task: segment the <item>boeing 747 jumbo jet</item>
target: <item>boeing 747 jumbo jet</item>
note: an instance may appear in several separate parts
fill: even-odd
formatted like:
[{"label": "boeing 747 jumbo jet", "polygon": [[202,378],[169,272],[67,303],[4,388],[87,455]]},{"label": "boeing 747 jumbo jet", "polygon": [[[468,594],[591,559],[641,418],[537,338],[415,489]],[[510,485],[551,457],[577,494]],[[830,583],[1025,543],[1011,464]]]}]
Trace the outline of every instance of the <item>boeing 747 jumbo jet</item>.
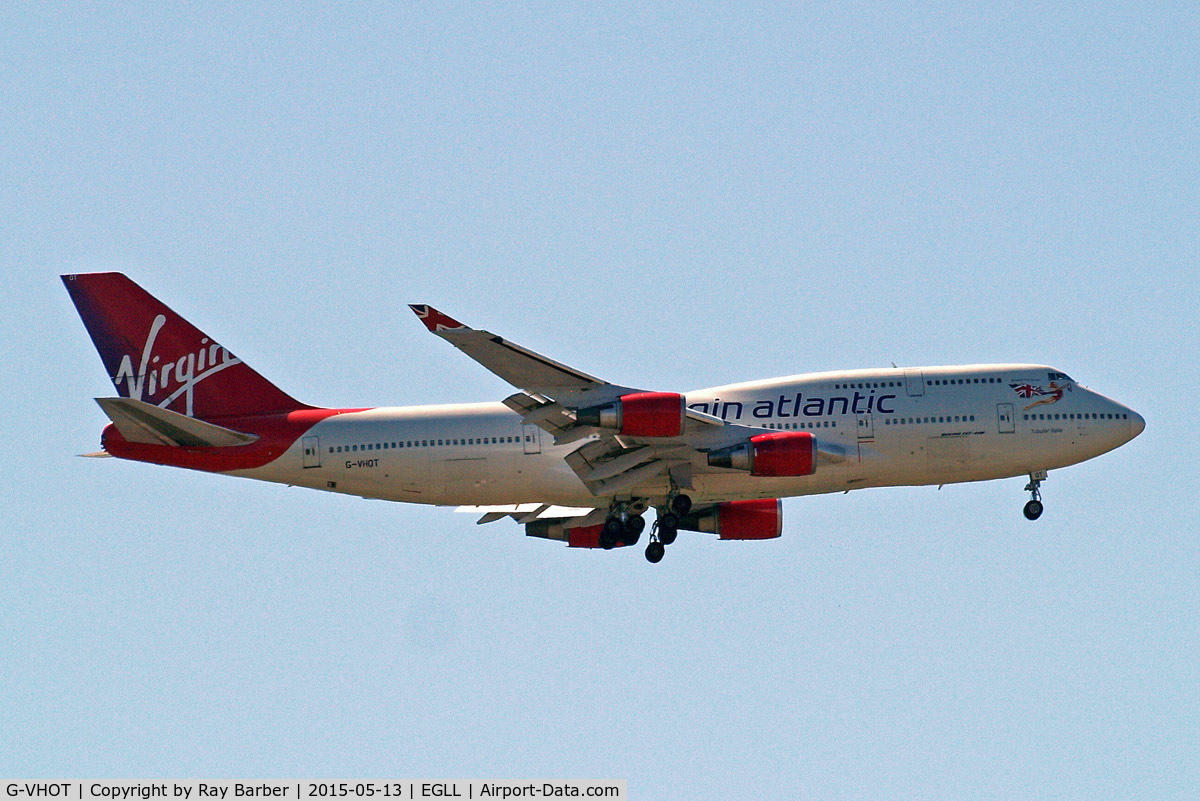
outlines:
[{"label": "boeing 747 jumbo jet", "polygon": [[96,399],[111,422],[101,433],[102,451],[95,454],[394,501],[453,506],[479,515],[479,524],[512,518],[531,536],[565,542],[572,547],[609,549],[637,544],[645,528],[644,513],[653,507],[657,518],[644,554],[651,563],[660,561],[680,530],[708,532],[728,541],[778,538],[782,529],[782,498],[882,486],[935,485],[1029,475],[1024,516],[1035,521],[1043,512],[1039,488],[1049,470],[1079,463],[1125,444],[1144,429],[1144,419],[1132,409],[1086,388],[1056,368],[1031,363],[853,370],[804,374],[675,393],[613,384],[539,355],[487,331],[472,329],[427,305],[410,306],[424,326],[518,390],[501,402],[350,409],[319,408],[296,401],[121,273],[64,275],[64,283],[120,396]]}]

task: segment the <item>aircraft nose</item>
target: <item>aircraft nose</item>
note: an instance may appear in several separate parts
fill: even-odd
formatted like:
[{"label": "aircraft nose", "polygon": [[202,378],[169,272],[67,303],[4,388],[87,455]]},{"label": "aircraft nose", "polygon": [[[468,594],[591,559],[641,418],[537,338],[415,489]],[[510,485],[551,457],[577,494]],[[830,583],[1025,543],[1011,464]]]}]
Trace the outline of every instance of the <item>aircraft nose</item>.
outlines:
[{"label": "aircraft nose", "polygon": [[1129,412],[1130,438],[1136,438],[1145,428],[1145,419],[1139,414],[1131,410]]}]

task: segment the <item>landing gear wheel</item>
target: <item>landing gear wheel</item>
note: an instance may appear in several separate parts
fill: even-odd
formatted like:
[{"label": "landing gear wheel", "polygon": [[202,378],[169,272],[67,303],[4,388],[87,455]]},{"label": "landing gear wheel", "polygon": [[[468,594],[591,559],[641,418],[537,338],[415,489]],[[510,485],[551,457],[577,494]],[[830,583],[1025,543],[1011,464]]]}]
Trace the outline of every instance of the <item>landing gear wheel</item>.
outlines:
[{"label": "landing gear wheel", "polygon": [[645,553],[646,558],[651,564],[656,564],[662,560],[665,554],[665,547],[661,542],[653,541],[647,545]]},{"label": "landing gear wheel", "polygon": [[1040,485],[1047,477],[1047,472],[1044,470],[1035,470],[1030,473],[1030,482],[1025,488],[1026,491],[1031,493],[1032,498],[1024,507],[1023,512],[1025,517],[1031,521],[1038,519],[1041,515],[1044,508],[1040,498]]},{"label": "landing gear wheel", "polygon": [[622,540],[626,546],[636,545],[646,525],[644,518],[637,516],[631,516],[624,521]]},{"label": "landing gear wheel", "polygon": [[680,494],[671,499],[670,506],[671,513],[681,517],[689,513],[692,507],[692,500],[688,495]]},{"label": "landing gear wheel", "polygon": [[614,548],[617,542],[624,533],[624,526],[622,522],[619,518],[608,518],[604,524],[599,536],[599,544],[603,549],[608,550]]},{"label": "landing gear wheel", "polygon": [[675,542],[677,538],[679,519],[675,514],[669,512],[661,515],[658,520],[658,536],[663,545],[669,545]]}]

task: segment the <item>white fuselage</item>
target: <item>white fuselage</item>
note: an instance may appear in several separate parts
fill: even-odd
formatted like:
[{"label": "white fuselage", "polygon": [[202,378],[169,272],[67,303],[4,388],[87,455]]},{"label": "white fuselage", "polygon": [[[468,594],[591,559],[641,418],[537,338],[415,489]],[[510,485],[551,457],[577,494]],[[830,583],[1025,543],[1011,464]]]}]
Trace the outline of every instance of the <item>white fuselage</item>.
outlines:
[{"label": "white fuselage", "polygon": [[[844,371],[808,374],[711,388],[687,393],[687,406],[734,423],[769,430],[807,431],[845,456],[840,462],[820,464],[812,476],[770,479],[732,470],[696,473],[691,494],[696,503],[815,494],[878,486],[940,484],[1003,478],[1075,464],[1118,447],[1138,434],[1145,422],[1131,409],[1074,383],[1053,368],[1037,365],[1010,364]],[[497,402],[470,404],[382,408],[338,415],[322,421],[278,459],[263,467],[233,473],[241,476],[387,500],[444,505],[547,503],[569,506],[607,506],[612,499],[593,496],[563,458],[582,444],[555,445],[551,436]],[[1052,376],[1061,376],[1053,391],[1022,397],[1021,385],[1045,387]],[[646,497],[666,496],[670,490],[664,477],[660,488],[638,491]]]}]

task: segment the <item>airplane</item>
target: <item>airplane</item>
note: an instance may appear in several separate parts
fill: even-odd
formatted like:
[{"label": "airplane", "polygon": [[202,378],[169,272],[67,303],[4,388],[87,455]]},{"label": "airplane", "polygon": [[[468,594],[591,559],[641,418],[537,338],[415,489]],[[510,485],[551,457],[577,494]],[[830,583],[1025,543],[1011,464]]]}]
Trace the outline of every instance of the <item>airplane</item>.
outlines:
[{"label": "airplane", "polygon": [[499,402],[347,409],[315,407],[295,400],[120,272],[62,275],[63,282],[100,355],[118,395],[96,399],[110,421],[101,434],[101,451],[94,454],[392,501],[449,506],[478,515],[481,524],[512,518],[531,536],[604,551],[637,544],[646,527],[645,512],[656,510],[644,556],[657,564],[682,530],[711,533],[723,540],[769,540],[782,534],[782,498],[876,487],[934,485],[1029,476],[1024,516],[1035,521],[1043,512],[1040,488],[1049,470],[1076,464],[1119,447],[1142,432],[1146,421],[1132,409],[1083,386],[1055,367],[1019,363],[848,370],[802,374],[675,393],[609,383],[483,330],[472,329],[427,304],[410,307],[426,328],[513,386],[516,391]]}]

